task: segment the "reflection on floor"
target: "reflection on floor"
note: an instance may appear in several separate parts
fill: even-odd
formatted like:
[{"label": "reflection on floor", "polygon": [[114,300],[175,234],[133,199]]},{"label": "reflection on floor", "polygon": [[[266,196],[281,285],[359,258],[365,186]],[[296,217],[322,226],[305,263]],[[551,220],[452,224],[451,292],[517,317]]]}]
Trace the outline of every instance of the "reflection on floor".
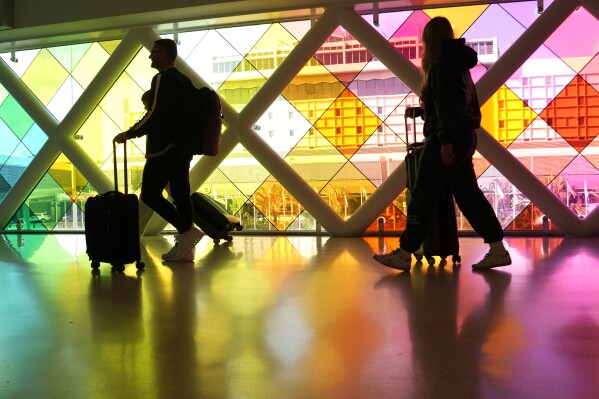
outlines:
[{"label": "reflection on floor", "polygon": [[599,398],[599,245],[596,239],[507,237],[514,265],[486,272],[473,272],[470,267],[487,250],[479,237],[460,238],[463,267],[415,265],[411,273],[400,273],[376,264],[371,256],[397,246],[397,238],[356,238],[236,236],[231,244],[216,246],[208,239],[199,244],[195,263],[163,264],[159,256],[173,244],[172,236],[144,238],[142,250],[147,269],[139,273],[132,264],[122,273],[113,273],[105,263],[93,274],[86,255],[83,235],[57,235],[0,236],[0,398],[323,398]]}]

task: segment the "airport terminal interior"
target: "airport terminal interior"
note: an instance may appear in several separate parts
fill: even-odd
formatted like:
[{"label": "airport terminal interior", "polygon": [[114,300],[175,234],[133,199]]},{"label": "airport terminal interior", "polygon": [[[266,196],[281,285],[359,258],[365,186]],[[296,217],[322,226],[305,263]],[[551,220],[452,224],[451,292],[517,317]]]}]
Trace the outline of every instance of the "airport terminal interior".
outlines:
[{"label": "airport terminal interior", "polygon": [[[107,0],[79,8],[70,0],[0,0],[0,335],[0,398],[110,398],[325,399],[599,398],[599,145],[599,34],[599,3],[595,0],[394,0],[378,2],[289,0],[283,4],[257,1],[196,2],[189,0],[126,2]],[[483,112],[473,163],[479,184],[502,226],[513,264],[482,272],[471,269],[489,250],[456,205],[459,256],[413,258],[410,272],[383,267],[372,256],[396,249],[407,219],[406,144],[423,140],[423,120],[406,121],[406,109],[418,105],[422,72],[422,29],[433,16],[447,16],[457,36],[478,53],[478,65],[471,70]],[[93,262],[88,251],[86,204],[88,199],[116,189],[139,196],[146,151],[145,138],[132,139],[126,148],[112,147],[113,136],[130,128],[146,112],[140,99],[155,74],[148,58],[155,39],[170,38],[178,43],[177,67],[197,85],[214,88],[221,100],[224,125],[218,154],[194,156],[190,171],[191,190],[211,199],[240,226],[218,237],[203,236],[191,262],[164,262],[161,256],[174,245],[176,229],[139,202],[140,262]]]}]

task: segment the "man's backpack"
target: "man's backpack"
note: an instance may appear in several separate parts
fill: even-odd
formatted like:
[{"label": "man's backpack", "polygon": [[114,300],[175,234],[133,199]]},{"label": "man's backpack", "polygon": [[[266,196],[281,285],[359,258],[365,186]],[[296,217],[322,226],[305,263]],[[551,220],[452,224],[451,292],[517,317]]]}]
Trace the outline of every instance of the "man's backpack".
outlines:
[{"label": "man's backpack", "polygon": [[207,87],[197,88],[193,88],[190,122],[190,140],[189,147],[193,154],[213,156],[217,154],[222,131],[223,117],[220,99],[217,93],[213,90]]}]

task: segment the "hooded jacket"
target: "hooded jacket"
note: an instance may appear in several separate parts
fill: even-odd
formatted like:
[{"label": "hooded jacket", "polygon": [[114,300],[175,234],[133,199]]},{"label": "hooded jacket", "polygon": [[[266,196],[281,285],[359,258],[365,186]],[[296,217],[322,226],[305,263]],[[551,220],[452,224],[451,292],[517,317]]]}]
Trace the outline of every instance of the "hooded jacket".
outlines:
[{"label": "hooded jacket", "polygon": [[459,135],[472,131],[480,126],[481,114],[475,86],[469,70],[477,65],[477,53],[471,48],[465,45],[465,38],[449,40],[442,45],[440,56],[437,61],[432,64],[428,74],[427,89],[427,97],[424,107],[426,112],[425,117],[424,134],[426,138],[436,134],[440,140],[442,144],[453,143]]}]

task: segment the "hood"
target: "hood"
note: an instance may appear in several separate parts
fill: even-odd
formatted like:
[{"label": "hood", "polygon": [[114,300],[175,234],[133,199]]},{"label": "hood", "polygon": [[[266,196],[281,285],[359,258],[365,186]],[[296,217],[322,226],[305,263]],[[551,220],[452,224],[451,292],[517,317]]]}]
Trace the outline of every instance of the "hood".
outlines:
[{"label": "hood", "polygon": [[453,39],[443,43],[441,50],[441,56],[448,59],[466,69],[470,69],[477,65],[478,58],[476,51],[466,45],[464,37],[457,39]]}]

